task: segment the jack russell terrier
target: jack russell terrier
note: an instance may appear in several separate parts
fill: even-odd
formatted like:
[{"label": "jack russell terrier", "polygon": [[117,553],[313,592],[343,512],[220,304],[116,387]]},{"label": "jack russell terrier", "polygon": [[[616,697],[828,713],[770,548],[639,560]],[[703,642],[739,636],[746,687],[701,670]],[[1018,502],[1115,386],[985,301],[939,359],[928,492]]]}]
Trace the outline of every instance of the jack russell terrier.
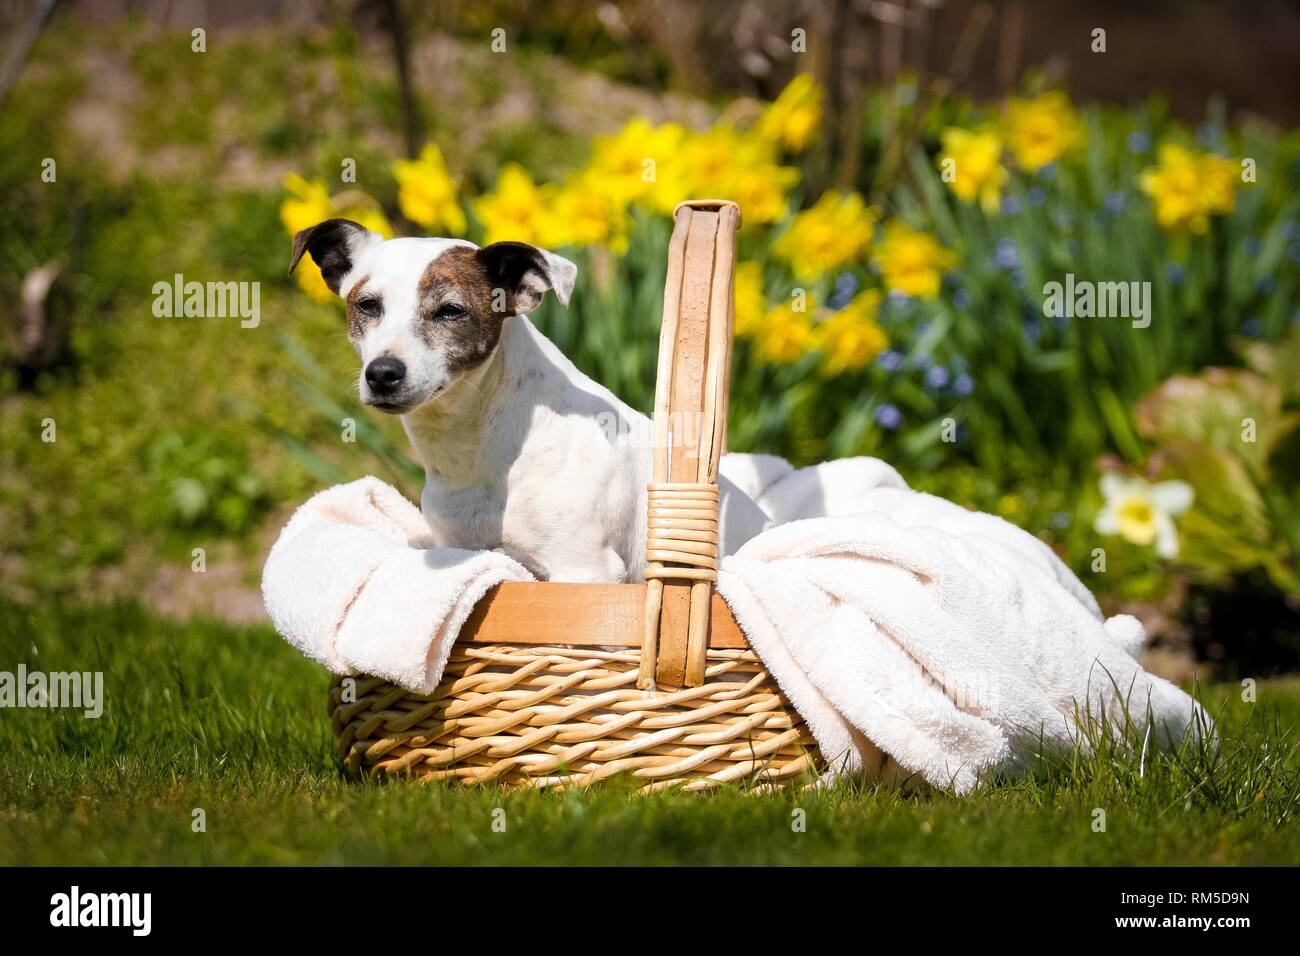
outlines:
[{"label": "jack russell terrier", "polygon": [[[398,414],[427,475],[420,506],[438,546],[505,552],[542,580],[578,582],[635,582],[643,580],[650,457],[650,422],[580,371],[526,318],[550,288],[566,307],[574,286],[577,266],[560,256],[521,242],[499,242],[480,248],[465,240],[437,238],[383,238],[348,219],[329,219],[295,235],[290,271],[310,252],[329,288],[347,303],[347,333],[361,360],[360,401],[389,414]],[[770,523],[762,509],[725,478],[721,478],[720,552],[729,555]]]}]

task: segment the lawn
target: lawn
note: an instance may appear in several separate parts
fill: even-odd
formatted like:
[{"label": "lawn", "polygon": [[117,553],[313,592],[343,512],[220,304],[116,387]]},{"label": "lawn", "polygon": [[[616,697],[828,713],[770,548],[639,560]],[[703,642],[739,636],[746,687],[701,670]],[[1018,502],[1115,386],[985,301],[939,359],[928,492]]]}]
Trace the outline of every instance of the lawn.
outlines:
[{"label": "lawn", "polygon": [[[1300,860],[1300,760],[1292,730],[1300,716],[1300,683],[1293,678],[1259,683],[1254,704],[1244,701],[1238,685],[1217,685],[1197,691],[1219,720],[1222,741],[1217,753],[1194,750],[1141,760],[1140,750],[1119,745],[1048,759],[1025,780],[992,782],[963,800],[935,792],[906,795],[847,782],[823,792],[756,797],[734,792],[638,797],[626,786],[571,793],[507,793],[418,784],[366,785],[344,778],[334,760],[324,704],[328,675],[290,650],[268,627],[238,627],[198,620],[182,624],[152,615],[135,604],[59,608],[4,603],[0,605],[0,670],[103,670],[105,704],[98,720],[70,710],[0,710],[0,865],[27,864],[716,864],[1294,864]],[[1105,832],[1094,832],[1099,809],[1105,812]]]}]

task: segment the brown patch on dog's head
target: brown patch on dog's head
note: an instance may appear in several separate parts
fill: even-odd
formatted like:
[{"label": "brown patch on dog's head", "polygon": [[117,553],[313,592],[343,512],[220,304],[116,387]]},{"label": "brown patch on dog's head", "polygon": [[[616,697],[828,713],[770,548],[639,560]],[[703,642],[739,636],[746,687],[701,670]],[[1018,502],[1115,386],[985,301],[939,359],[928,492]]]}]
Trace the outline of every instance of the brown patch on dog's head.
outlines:
[{"label": "brown patch on dog's head", "polygon": [[474,367],[483,362],[497,345],[505,318],[511,313],[503,309],[494,310],[494,294],[487,268],[475,248],[455,247],[444,252],[427,266],[418,284],[417,309],[418,332],[428,347],[445,355],[447,371],[454,374]]},{"label": "brown patch on dog's head", "polygon": [[355,338],[362,336],[367,328],[380,321],[382,317],[382,302],[375,296],[367,294],[367,287],[369,280],[368,274],[357,280],[349,291],[346,300],[346,322],[349,336]]},{"label": "brown patch on dog's head", "polygon": [[566,304],[575,271],[572,264],[525,243],[501,242],[483,248],[455,247],[447,250],[428,264],[418,284],[419,333],[429,347],[445,354],[448,372],[455,373],[477,366],[490,355],[499,341],[506,317],[531,311],[539,305],[546,290],[553,288]]}]

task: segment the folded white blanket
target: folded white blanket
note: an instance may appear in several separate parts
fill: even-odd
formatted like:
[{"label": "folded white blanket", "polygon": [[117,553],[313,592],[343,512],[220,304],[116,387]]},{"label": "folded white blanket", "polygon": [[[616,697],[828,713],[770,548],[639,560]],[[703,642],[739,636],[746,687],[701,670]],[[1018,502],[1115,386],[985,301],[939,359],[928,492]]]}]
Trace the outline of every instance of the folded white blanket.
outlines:
[{"label": "folded white blanket", "polygon": [[[931,784],[965,793],[988,771],[1017,772],[1043,747],[1070,747],[1079,737],[1078,714],[1104,715],[1122,724],[1125,714],[1159,746],[1212,725],[1186,693],[1141,668],[1137,661],[1145,636],[1138,620],[1124,614],[1104,620],[1092,595],[1042,542],[1002,520],[909,489],[892,467],[872,458],[845,459],[802,470],[771,456],[727,455],[720,470],[773,516],[774,525],[722,561],[717,585],[753,647],[805,720],[835,771],[882,773],[882,750],[890,777],[918,775]],[[424,694],[435,688],[459,628],[487,589],[502,581],[531,579],[522,565],[500,553],[431,548],[423,518],[396,490],[372,477],[320,492],[298,510],[273,547],[263,572],[263,594],[272,622],[291,644],[337,673],[370,673]]]}]

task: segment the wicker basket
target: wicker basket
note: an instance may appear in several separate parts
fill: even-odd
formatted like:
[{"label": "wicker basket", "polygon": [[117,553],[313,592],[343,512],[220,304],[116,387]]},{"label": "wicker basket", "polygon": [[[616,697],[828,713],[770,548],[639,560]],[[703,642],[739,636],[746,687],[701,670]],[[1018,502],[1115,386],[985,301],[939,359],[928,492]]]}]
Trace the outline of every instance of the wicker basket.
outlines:
[{"label": "wicker basket", "polygon": [[[519,786],[584,786],[623,772],[643,782],[646,791],[675,786],[698,790],[726,783],[762,789],[814,778],[824,767],[814,739],[745,640],[727,606],[713,591],[718,555],[718,462],[723,448],[732,333],[732,288],[739,209],[731,202],[699,200],[678,205],[669,255],[654,414],[653,480],[649,487],[646,584],[505,583],[490,591],[462,629],[440,683],[432,695],[416,695],[378,678],[336,679],[329,702],[336,739],[347,769],[369,777],[406,776]],[[679,429],[699,441],[689,448],[670,429],[693,415],[702,427]]]}]

